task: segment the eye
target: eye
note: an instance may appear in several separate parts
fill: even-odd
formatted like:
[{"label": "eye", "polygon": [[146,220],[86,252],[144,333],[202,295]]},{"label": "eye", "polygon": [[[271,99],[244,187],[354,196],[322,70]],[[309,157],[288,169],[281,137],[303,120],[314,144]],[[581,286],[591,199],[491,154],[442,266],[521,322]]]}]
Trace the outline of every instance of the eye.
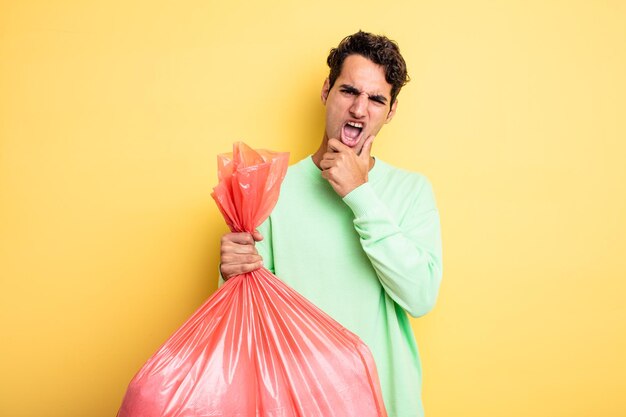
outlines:
[{"label": "eye", "polygon": [[375,103],[375,104],[379,106],[383,106],[386,105],[386,102],[383,100],[379,98],[375,97],[370,97],[370,100]]},{"label": "eye", "polygon": [[356,91],[352,89],[342,88],[340,91],[345,94],[350,95],[357,95],[357,93]]}]

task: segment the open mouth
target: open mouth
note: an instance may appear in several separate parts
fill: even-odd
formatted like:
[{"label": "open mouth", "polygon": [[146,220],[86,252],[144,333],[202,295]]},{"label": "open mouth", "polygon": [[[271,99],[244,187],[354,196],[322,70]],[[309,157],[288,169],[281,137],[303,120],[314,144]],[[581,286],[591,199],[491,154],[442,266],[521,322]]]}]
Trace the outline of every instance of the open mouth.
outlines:
[{"label": "open mouth", "polygon": [[359,122],[355,122],[349,121],[343,127],[341,133],[341,142],[350,147],[356,146],[359,142],[361,138],[364,126],[364,124]]}]

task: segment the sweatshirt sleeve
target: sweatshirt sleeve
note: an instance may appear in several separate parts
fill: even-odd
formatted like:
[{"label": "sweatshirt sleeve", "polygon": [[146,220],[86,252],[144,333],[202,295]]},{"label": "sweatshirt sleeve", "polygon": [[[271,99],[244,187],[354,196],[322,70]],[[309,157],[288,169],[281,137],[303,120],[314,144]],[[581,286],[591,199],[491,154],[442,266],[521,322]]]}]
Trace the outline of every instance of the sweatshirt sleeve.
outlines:
[{"label": "sweatshirt sleeve", "polygon": [[391,298],[413,317],[418,317],[426,314],[433,308],[437,297],[442,276],[442,260],[441,239],[439,215],[430,183],[425,178],[420,176],[420,181],[415,183],[412,190],[397,190],[408,193],[404,197],[412,199],[405,212],[398,218],[394,218],[388,208],[377,195],[370,183],[363,184],[344,197],[344,201],[351,209],[355,215],[354,224],[364,250],[377,274],[384,289]]},{"label": "sweatshirt sleeve", "polygon": [[271,221],[271,215],[256,229],[260,232],[264,239],[256,243],[256,247],[259,254],[263,259],[263,264],[270,272],[275,273],[274,264],[272,244]]}]

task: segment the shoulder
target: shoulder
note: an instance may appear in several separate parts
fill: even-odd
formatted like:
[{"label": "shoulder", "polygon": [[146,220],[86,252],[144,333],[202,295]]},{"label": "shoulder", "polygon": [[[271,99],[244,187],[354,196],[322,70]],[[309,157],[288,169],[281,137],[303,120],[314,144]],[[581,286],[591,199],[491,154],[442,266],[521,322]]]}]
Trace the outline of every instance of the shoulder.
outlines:
[{"label": "shoulder", "polygon": [[287,188],[297,186],[301,186],[304,184],[309,184],[317,182],[321,180],[321,175],[319,170],[313,163],[310,156],[309,156],[288,167],[287,173],[283,182],[283,188]]},{"label": "shoulder", "polygon": [[281,184],[277,207],[279,209],[297,200],[301,200],[307,196],[317,192],[322,180],[321,174],[317,168],[312,162],[309,157],[299,161],[288,167],[287,172]]},{"label": "shoulder", "polygon": [[301,175],[307,171],[309,161],[308,160],[309,157],[302,159],[299,161],[288,167],[287,174],[289,176],[296,176]]},{"label": "shoulder", "polygon": [[412,171],[394,166],[377,158],[376,163],[378,171],[371,181],[381,187],[393,187],[399,192],[409,192],[414,195],[423,191],[432,192],[432,186],[430,181],[427,176],[419,172]]}]

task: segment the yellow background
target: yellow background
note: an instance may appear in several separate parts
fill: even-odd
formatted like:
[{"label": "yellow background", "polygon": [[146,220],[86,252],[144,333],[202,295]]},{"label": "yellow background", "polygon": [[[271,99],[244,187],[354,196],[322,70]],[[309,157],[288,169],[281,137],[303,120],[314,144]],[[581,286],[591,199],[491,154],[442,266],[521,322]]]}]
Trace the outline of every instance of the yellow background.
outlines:
[{"label": "yellow background", "polygon": [[226,229],[209,195],[216,182],[216,155],[241,138],[252,146],[292,152],[291,163],[314,151],[321,138],[324,111],[319,99],[328,49],[359,28],[397,39],[408,63],[412,80],[401,93],[397,116],[377,137],[373,154],[391,163],[426,174],[432,180],[440,209],[444,242],[444,278],[438,305],[431,314],[413,322],[424,365],[424,399],[427,416],[626,416],[626,167],[626,5],[624,1],[414,1],[386,3],[378,1],[252,2],[176,1],[2,1],[0,5],[0,416],[113,417],[131,378],[149,356],[216,289],[219,237]]}]

